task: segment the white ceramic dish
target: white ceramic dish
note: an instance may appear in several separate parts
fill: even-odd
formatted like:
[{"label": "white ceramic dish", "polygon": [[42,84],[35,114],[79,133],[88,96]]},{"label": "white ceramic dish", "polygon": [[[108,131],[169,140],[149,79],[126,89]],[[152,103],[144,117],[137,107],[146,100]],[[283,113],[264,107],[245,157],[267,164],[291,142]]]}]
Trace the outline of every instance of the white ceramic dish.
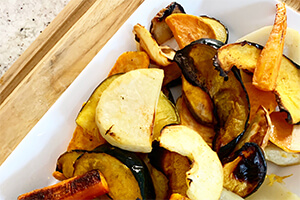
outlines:
[{"label": "white ceramic dish", "polygon": [[[107,75],[110,69],[119,55],[124,52],[130,50],[135,50],[134,37],[132,33],[133,24],[139,23],[149,28],[151,18],[162,8],[169,4],[172,0],[146,0],[126,22],[77,78],[59,99],[28,134],[15,150],[0,167],[0,199],[16,199],[20,194],[55,183],[56,181],[52,176],[58,156],[66,150],[68,143],[72,136],[73,131],[75,127],[75,119],[82,104],[89,96],[94,89]],[[275,13],[275,5],[277,1],[273,0],[246,0],[242,1],[238,0],[177,0],[182,5],[187,13],[198,15],[204,14],[215,17],[228,26],[230,38],[229,42],[233,42],[240,37],[261,27],[273,24]],[[300,195],[299,187],[300,181],[300,166],[282,168],[269,165],[268,167],[269,173],[275,173],[278,175],[286,175],[293,174],[292,177],[285,179],[286,187],[296,194]],[[300,22],[300,15],[290,9],[287,9],[288,19],[288,26],[300,31],[299,20]]]}]

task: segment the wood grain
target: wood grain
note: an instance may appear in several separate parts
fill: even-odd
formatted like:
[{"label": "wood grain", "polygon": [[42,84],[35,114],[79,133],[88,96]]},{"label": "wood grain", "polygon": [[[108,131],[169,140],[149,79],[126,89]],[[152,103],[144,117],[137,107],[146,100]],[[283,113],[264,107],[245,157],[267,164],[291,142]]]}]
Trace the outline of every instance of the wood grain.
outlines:
[{"label": "wood grain", "polygon": [[[22,69],[15,71],[20,74],[12,76],[6,79],[18,79],[15,89],[4,100],[0,106],[1,138],[0,143],[1,151],[0,163],[1,165],[8,156],[31,129],[51,106],[99,51],[110,38],[144,0],[113,0],[107,1],[101,0],[89,1],[89,3],[82,4],[84,0],[81,1],[75,0],[80,6],[71,5],[72,9],[79,9],[82,14],[79,18],[76,13],[70,11],[70,6],[65,9],[55,20],[64,21],[64,24],[52,22],[48,29],[52,30],[56,30],[54,26],[60,25],[69,29],[65,32],[54,36],[52,32],[47,31],[49,35],[38,37],[39,42],[32,45],[26,54],[36,54],[28,60],[25,58],[19,58],[33,67],[20,66]],[[37,50],[40,41],[45,47]],[[47,38],[49,42],[43,42],[41,40]],[[39,55],[35,55],[41,53],[38,51],[44,51]],[[47,46],[52,46],[49,50]],[[53,37],[57,39],[50,39]]]}]

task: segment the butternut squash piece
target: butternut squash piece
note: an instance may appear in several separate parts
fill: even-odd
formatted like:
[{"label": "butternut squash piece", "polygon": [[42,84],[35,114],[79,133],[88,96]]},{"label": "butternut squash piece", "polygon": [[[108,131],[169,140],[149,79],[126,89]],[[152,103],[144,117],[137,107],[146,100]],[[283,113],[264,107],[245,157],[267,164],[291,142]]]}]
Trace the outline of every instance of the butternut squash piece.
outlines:
[{"label": "butternut squash piece", "polygon": [[68,151],[77,149],[84,150],[92,150],[98,146],[102,144],[106,143],[106,142],[101,136],[97,137],[92,134],[90,134],[85,130],[81,127],[77,125],[74,131],[73,136],[69,144],[67,149]]},{"label": "butternut squash piece", "polygon": [[253,83],[258,89],[266,91],[273,91],[275,88],[278,75],[281,63],[282,56],[287,25],[287,20],[285,4],[283,3],[277,3],[276,6],[276,14],[274,24],[268,40],[261,53],[254,71],[253,79]]},{"label": "butternut squash piece", "polygon": [[268,113],[271,113],[276,110],[275,109],[277,105],[276,99],[274,93],[269,91],[263,91],[258,89],[249,82],[248,83],[244,83],[244,85],[247,91],[249,97],[250,103],[250,114],[249,121],[251,122],[254,116],[258,109],[261,105],[266,109],[267,109]]},{"label": "butternut squash piece", "polygon": [[182,195],[178,193],[174,193],[170,196],[169,200],[191,200],[189,198]]},{"label": "butternut squash piece", "polygon": [[295,125],[290,124],[286,121],[287,115],[287,113],[285,112],[274,112],[270,114],[270,115],[272,123],[274,126],[274,130],[270,135],[270,141],[282,149],[287,152],[298,152],[296,151],[291,149],[293,140],[293,129]]},{"label": "butternut squash piece", "polygon": [[110,72],[108,76],[119,73],[124,73],[135,69],[144,68],[148,68],[150,63],[149,57],[146,52],[140,51],[128,51],[130,52],[125,52],[119,56],[116,62]]},{"label": "butternut squash piece", "polygon": [[18,200],[46,199],[62,199],[66,200],[87,199],[93,199],[97,197],[105,194],[109,191],[107,183],[104,177],[99,170],[92,170],[80,176],[78,176],[65,180],[54,185],[50,186],[40,189],[35,190],[31,192],[23,194],[18,197]]},{"label": "butternut squash piece", "polygon": [[216,39],[216,35],[212,27],[208,24],[200,17],[192,15],[186,14],[176,13],[178,14],[173,14],[167,17],[165,20],[172,32],[176,41],[181,49],[192,42],[199,39],[204,38],[209,38]]}]

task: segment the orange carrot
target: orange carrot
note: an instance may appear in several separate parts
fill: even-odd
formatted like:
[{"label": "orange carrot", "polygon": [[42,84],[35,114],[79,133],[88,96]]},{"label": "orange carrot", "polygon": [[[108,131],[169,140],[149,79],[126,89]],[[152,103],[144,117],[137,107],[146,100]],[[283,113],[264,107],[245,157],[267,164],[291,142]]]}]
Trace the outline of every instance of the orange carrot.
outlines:
[{"label": "orange carrot", "polygon": [[18,200],[44,199],[62,199],[66,200],[87,199],[93,199],[97,197],[105,194],[109,191],[107,183],[100,171],[96,170],[92,170],[81,176],[74,177],[63,181],[51,186],[48,186],[44,188],[31,191],[31,192],[23,194],[18,197]]},{"label": "orange carrot", "polygon": [[276,15],[273,27],[268,40],[261,53],[254,71],[253,80],[253,85],[261,90],[268,91],[272,91],[275,89],[277,77],[279,72],[284,44],[285,37],[286,33],[287,23],[286,8],[284,3],[277,3],[276,6]]}]

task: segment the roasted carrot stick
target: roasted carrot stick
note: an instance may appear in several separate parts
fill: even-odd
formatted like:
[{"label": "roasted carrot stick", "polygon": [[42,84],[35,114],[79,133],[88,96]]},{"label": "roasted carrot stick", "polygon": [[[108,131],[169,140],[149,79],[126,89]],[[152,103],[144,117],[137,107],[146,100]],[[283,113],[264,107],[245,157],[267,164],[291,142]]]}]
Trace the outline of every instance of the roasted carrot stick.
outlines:
[{"label": "roasted carrot stick", "polygon": [[284,3],[277,3],[276,6],[276,14],[274,24],[268,40],[261,53],[256,66],[254,73],[252,82],[258,89],[266,91],[272,91],[275,89],[277,77],[279,72],[284,44],[285,37],[286,33],[287,23],[286,8]]},{"label": "roasted carrot stick", "polygon": [[63,181],[58,183],[54,185],[32,191],[28,193],[23,194],[18,197],[18,200],[47,199],[62,199],[66,200],[89,199],[93,199],[104,194],[108,193],[108,186],[106,181],[100,171],[96,170],[92,170],[81,176],[74,177]]}]

